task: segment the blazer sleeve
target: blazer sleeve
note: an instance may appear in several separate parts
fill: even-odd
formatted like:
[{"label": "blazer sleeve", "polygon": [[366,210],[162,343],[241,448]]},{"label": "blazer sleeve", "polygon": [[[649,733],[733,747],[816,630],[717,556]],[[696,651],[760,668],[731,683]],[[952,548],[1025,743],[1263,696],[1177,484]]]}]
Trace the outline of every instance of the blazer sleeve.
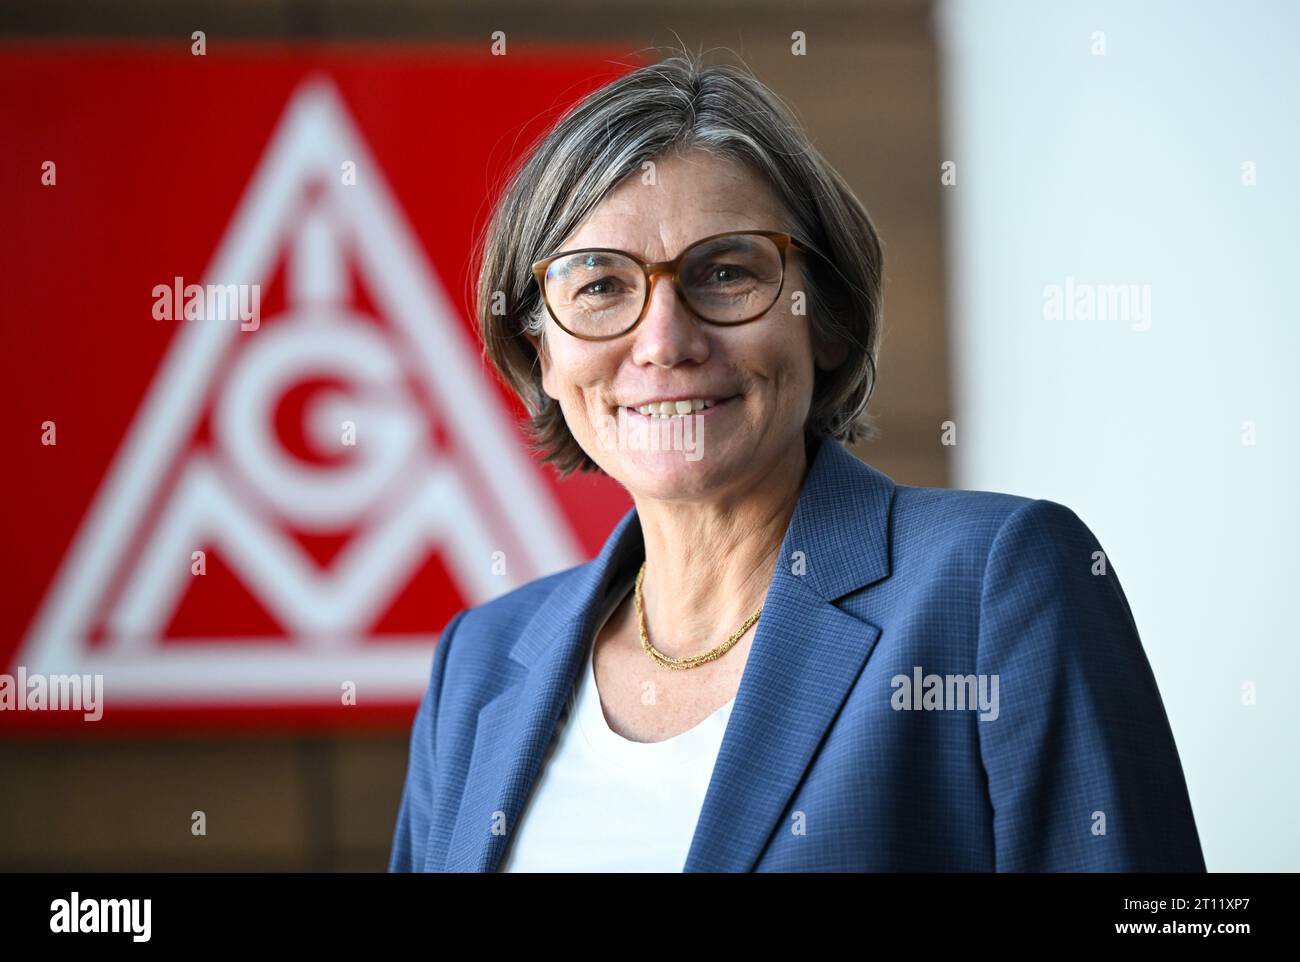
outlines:
[{"label": "blazer sleeve", "polygon": [[448,624],[441,634],[435,649],[429,684],[418,708],[412,728],[407,772],[399,809],[388,868],[388,872],[406,872],[423,871],[430,827],[436,769],[435,748],[435,724],[445,667],[454,632],[467,611],[462,609]]},{"label": "blazer sleeve", "polygon": [[1068,507],[1042,499],[1027,502],[1005,519],[990,548],[982,586],[977,672],[1000,677],[998,717],[977,721],[981,756],[988,781],[998,871],[1206,871],[1183,772],[1167,717],[1126,598],[1109,560],[1097,555],[1102,549],[1090,530]]}]

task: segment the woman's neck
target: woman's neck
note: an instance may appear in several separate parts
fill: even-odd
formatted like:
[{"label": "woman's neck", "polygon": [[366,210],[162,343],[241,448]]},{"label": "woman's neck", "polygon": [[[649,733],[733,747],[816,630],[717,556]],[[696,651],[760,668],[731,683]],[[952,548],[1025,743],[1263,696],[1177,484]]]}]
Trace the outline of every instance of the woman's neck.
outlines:
[{"label": "woman's neck", "polygon": [[797,456],[780,458],[765,474],[754,479],[744,492],[709,501],[636,501],[646,552],[646,568],[642,588],[644,610],[652,641],[662,653],[675,657],[697,654],[725,641],[762,604],[778,561],[778,554],[809,468],[805,450],[801,442]]}]

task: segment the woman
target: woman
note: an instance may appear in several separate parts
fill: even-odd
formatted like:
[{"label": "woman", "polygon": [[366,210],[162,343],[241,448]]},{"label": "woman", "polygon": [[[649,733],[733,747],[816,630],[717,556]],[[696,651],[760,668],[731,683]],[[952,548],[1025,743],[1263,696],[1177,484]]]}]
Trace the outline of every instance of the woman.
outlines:
[{"label": "woman", "polygon": [[898,485],[844,448],[872,433],[865,419],[880,338],[881,250],[869,215],[772,94],[746,72],[680,57],[638,70],[597,91],[564,117],[513,177],[485,234],[477,304],[486,354],[531,411],[535,444],[562,473],[598,469],[624,484],[635,502],[594,560],[457,614],[444,631],[416,719],[390,871],[591,871],[1205,870],[1171,729],[1122,590],[1091,532],[1068,508],[1044,499]]}]

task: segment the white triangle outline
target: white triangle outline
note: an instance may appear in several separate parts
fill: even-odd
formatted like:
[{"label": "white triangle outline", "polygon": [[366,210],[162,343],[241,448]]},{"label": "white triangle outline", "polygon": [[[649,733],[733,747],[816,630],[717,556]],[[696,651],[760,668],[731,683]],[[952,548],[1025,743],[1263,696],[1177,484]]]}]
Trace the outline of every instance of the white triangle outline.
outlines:
[{"label": "white triangle outline", "polygon": [[[351,252],[376,301],[377,312],[405,334],[417,356],[430,389],[442,411],[474,410],[473,428],[453,416],[444,419],[460,448],[485,467],[480,473],[523,553],[524,581],[582,563],[580,546],[523,449],[493,388],[479,375],[480,361],[461,327],[428,322],[460,314],[444,293],[331,81],[320,75],[302,82],[293,95],[204,275],[204,284],[227,284],[267,277],[303,176],[324,173],[346,225],[355,232]],[[131,658],[101,654],[86,645],[89,628],[115,566],[140,522],[179,440],[189,440],[211,389],[211,373],[240,330],[235,322],[185,325],[170,344],[15,659],[31,673],[104,673],[107,700],[192,704],[200,700],[274,701],[289,698],[338,702],[340,680],[354,681],[367,698],[419,698],[426,684],[434,638],[429,645],[368,643],[364,648],[336,652],[220,642],[154,648]],[[357,161],[357,185],[342,186],[338,174],[342,160]]]}]

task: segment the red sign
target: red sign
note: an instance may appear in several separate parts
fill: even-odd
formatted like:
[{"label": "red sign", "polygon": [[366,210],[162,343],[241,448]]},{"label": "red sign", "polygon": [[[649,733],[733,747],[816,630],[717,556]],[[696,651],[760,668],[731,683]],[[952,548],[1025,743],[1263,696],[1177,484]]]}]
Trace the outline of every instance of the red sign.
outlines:
[{"label": "red sign", "polygon": [[143,722],[251,725],[405,723],[424,689],[437,634],[457,611],[592,557],[630,503],[617,483],[584,475],[560,484],[527,453],[517,419],[524,412],[482,362],[469,308],[472,242],[512,161],[570,102],[625,71],[599,50],[535,56],[437,48],[223,51],[209,39],[207,54],[68,48],[0,52],[3,220],[0,239],[6,298],[3,419],[6,449],[0,697],[0,731],[73,723],[84,733],[88,714],[53,705],[59,676],[102,677],[102,716],[90,729]]}]

